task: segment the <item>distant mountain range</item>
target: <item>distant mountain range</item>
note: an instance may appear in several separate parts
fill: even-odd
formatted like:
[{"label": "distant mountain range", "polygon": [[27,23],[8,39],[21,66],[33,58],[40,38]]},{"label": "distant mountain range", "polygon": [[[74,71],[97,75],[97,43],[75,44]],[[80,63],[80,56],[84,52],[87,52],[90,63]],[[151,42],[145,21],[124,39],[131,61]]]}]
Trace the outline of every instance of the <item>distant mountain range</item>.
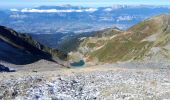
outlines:
[{"label": "distant mountain range", "polygon": [[164,13],[170,13],[170,10],[168,6],[155,6],[139,5],[135,6],[125,5],[117,5],[110,7],[101,7],[97,8],[85,7],[74,6],[68,5],[64,5],[66,6],[43,6],[32,8],[16,9],[12,9],[0,12],[0,24],[3,25],[13,28],[18,31],[21,32],[25,32],[35,34],[56,34],[60,32],[61,33],[78,33],[94,31],[101,29],[109,28],[115,26],[121,29],[126,29],[131,26],[151,16],[152,16]]},{"label": "distant mountain range", "polygon": [[66,5],[62,6],[43,6],[32,8],[17,9],[1,10],[0,13],[0,25],[2,25],[13,28],[14,29],[19,32],[28,33],[35,39],[39,41],[41,43],[49,46],[52,47],[60,49],[60,44],[64,44],[60,42],[64,42],[68,40],[65,39],[80,37],[80,35],[84,36],[84,34],[91,33],[105,29],[110,28],[114,28],[115,26],[122,30],[125,30],[141,21],[150,17],[164,13],[170,13],[170,9],[169,6],[162,6],[140,5],[115,5],[111,7],[98,7],[100,8],[85,7]]}]

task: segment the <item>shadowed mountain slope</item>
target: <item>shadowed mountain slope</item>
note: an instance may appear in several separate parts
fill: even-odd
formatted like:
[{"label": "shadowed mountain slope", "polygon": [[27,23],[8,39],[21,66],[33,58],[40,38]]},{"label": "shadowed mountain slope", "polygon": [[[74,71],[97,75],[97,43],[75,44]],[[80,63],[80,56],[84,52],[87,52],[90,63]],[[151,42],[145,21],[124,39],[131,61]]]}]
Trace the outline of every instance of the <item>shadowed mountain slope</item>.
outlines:
[{"label": "shadowed mountain slope", "polygon": [[67,55],[55,49],[52,49],[45,46],[34,40],[29,36],[28,35],[19,33],[11,29],[7,28],[3,26],[0,26],[0,60],[8,62],[15,64],[28,64],[36,61],[40,59],[44,59],[52,61],[56,61],[57,62],[59,58],[62,59],[66,59],[67,57]]}]

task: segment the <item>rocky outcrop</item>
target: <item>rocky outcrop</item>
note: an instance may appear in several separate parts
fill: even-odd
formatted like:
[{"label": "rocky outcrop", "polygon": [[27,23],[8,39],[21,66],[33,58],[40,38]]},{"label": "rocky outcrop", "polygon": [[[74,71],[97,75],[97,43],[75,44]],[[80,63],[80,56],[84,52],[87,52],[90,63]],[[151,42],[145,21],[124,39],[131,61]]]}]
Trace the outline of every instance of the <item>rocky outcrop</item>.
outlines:
[{"label": "rocky outcrop", "polygon": [[0,72],[15,72],[15,70],[10,70],[10,68],[0,64]]},{"label": "rocky outcrop", "polygon": [[8,67],[4,67],[6,66],[0,64],[0,72],[10,72],[10,69]]}]

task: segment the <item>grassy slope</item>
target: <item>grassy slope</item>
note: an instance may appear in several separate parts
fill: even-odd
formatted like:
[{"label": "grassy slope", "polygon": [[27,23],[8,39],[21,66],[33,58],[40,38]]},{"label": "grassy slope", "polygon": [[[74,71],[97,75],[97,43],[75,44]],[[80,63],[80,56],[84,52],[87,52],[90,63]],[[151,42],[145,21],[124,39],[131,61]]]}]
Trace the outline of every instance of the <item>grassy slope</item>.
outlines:
[{"label": "grassy slope", "polygon": [[[142,60],[146,58],[152,58],[159,57],[162,59],[164,59],[169,60],[170,56],[169,52],[170,52],[169,47],[170,49],[170,26],[169,28],[170,22],[170,15],[166,14],[167,15],[162,15],[151,18],[144,21],[134,26],[127,30],[128,31],[123,32],[112,39],[107,41],[107,43],[101,48],[92,52],[89,52],[88,56],[90,60],[91,59],[97,58],[99,61],[104,62],[113,62],[131,60]],[[147,38],[153,35],[156,35],[154,40],[150,41],[151,40],[144,40]],[[160,49],[156,51],[151,50],[154,48],[156,48],[156,47]]]}]

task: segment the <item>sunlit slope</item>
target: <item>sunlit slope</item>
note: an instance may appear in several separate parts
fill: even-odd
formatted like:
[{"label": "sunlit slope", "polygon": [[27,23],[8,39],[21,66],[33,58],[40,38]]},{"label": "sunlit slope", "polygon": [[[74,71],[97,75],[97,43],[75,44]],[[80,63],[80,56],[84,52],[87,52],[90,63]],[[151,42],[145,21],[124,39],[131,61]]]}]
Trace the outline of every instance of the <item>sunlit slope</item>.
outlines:
[{"label": "sunlit slope", "polygon": [[[168,14],[161,14],[163,15],[156,16],[143,21],[133,26],[126,31],[120,33],[112,36],[109,36],[109,38],[103,37],[98,38],[96,39],[93,37],[88,38],[84,40],[84,41],[80,47],[84,47],[82,45],[87,45],[91,46],[88,49],[92,47],[96,48],[90,51],[90,49],[86,54],[87,59],[90,60],[96,59],[101,62],[114,62],[132,60],[159,60],[170,60],[170,15]],[[89,41],[93,41],[90,39],[94,39],[94,43],[89,44]],[[97,45],[98,47],[95,46]]]}]

